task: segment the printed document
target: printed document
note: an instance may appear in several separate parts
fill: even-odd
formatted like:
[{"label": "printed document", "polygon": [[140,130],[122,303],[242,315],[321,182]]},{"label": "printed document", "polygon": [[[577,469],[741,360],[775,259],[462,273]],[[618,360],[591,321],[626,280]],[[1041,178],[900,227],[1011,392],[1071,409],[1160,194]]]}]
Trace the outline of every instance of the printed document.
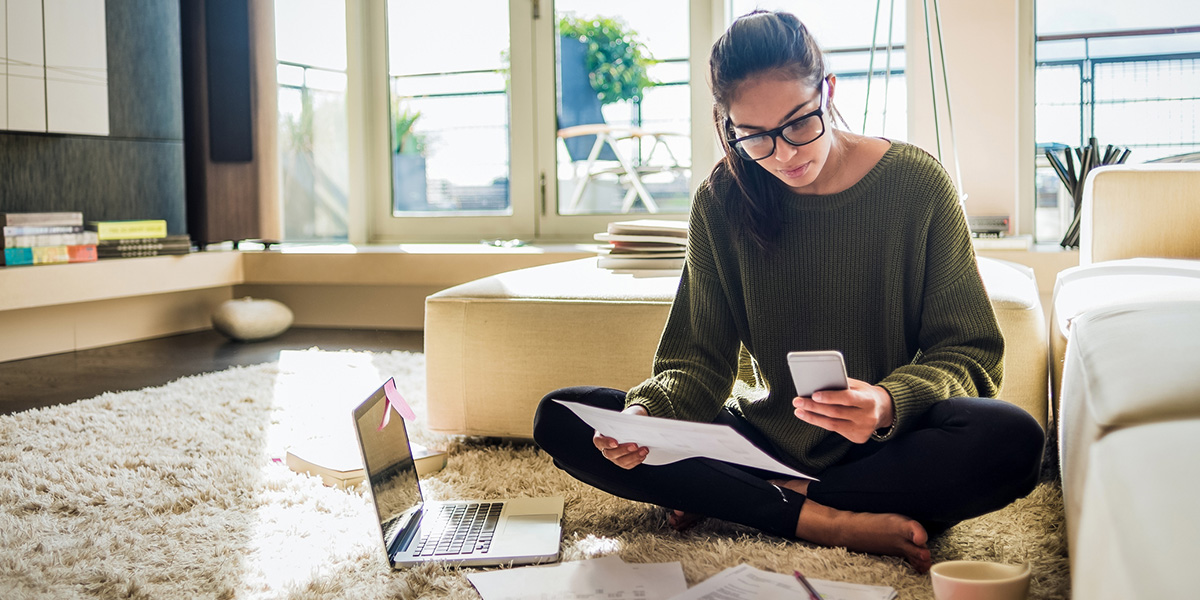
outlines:
[{"label": "printed document", "polygon": [[595,559],[565,562],[558,565],[541,567],[527,567],[470,573],[466,575],[484,600],[666,600],[686,590],[687,586],[681,563],[677,562],[648,564],[626,563],[618,556],[611,555]]},{"label": "printed document", "polygon": [[620,413],[573,402],[554,400],[570,409],[586,423],[605,436],[614,438],[620,443],[635,443],[650,449],[643,464],[654,466],[671,463],[687,458],[704,457],[808,479],[817,480],[784,464],[762,451],[729,426],[710,423],[701,423]]},{"label": "printed document", "polygon": [[[808,598],[808,593],[792,575],[786,575],[760,570],[747,564],[743,564],[722,571],[670,600],[792,600]],[[893,600],[899,597],[892,587],[869,585],[809,578],[809,581],[824,600]]]}]

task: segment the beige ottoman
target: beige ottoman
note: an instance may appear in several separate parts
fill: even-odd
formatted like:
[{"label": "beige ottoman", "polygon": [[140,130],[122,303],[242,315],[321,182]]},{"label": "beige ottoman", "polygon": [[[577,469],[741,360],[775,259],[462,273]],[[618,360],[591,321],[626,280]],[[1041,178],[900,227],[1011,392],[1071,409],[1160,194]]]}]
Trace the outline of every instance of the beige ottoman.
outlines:
[{"label": "beige ottoman", "polygon": [[[598,268],[594,257],[510,272],[470,282],[433,294],[426,299],[425,332],[428,427],[438,433],[528,438],[532,436],[532,416],[541,397],[555,389],[576,385],[598,385],[627,390],[651,375],[652,360],[678,284],[678,276],[638,277]],[[1007,342],[1004,386],[999,396],[1024,408],[1045,426],[1048,406],[1047,349],[1045,322],[1032,272],[1018,265],[981,257],[979,267]]]},{"label": "beige ottoman", "polygon": [[594,257],[507,272],[446,289],[426,298],[425,337],[428,428],[437,433],[532,438],[532,417],[540,399],[552,390],[575,385],[598,385],[627,390],[651,375],[652,359],[678,285],[679,276],[636,277],[599,268]]}]

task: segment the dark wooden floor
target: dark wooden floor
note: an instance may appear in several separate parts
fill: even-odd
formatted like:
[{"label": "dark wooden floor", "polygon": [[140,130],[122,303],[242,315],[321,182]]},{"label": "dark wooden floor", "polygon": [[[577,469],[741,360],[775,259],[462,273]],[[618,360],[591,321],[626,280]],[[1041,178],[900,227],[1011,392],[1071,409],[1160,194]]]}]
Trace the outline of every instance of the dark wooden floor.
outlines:
[{"label": "dark wooden floor", "polygon": [[185,376],[220,370],[233,366],[257,364],[277,360],[281,350],[301,350],[316,346],[324,350],[423,351],[423,332],[415,331],[292,328],[275,339],[247,343],[233,342],[211,330],[101,348],[0,363],[0,414],[8,414],[34,408],[62,404],[93,397],[108,391],[125,391],[160,385]]}]

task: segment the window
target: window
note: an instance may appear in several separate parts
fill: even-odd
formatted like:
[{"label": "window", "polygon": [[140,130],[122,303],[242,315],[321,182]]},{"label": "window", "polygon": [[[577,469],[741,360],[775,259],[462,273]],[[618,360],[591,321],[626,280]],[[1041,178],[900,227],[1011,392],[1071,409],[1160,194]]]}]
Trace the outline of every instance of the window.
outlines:
[{"label": "window", "polygon": [[639,0],[560,0],[555,3],[557,150],[557,210],[559,214],[687,213],[690,202],[690,131],[689,32],[687,20],[677,17],[688,13],[687,0],[660,0],[652,3]]},{"label": "window", "polygon": [[1094,137],[1103,148],[1109,144],[1130,149],[1129,163],[1145,162],[1200,151],[1200,22],[1200,5],[1167,0],[1145,0],[1134,5],[1108,0],[1059,0],[1037,4],[1036,81],[1036,138],[1038,146],[1036,225],[1035,236],[1040,243],[1060,240],[1074,213],[1073,201],[1054,173],[1043,151],[1082,146]]},{"label": "window", "polygon": [[287,241],[343,241],[349,238],[349,174],[347,124],[347,52],[344,2],[325,0],[290,0],[275,3],[277,69],[279,112],[279,143],[284,222],[283,235]]}]

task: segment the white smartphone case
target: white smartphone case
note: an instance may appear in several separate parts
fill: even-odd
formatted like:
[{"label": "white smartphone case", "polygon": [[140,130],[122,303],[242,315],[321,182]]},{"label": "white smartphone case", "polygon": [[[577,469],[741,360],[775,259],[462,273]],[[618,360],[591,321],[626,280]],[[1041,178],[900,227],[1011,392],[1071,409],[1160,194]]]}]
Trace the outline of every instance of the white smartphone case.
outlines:
[{"label": "white smartphone case", "polygon": [[808,397],[817,391],[840,389],[847,389],[848,383],[843,357],[839,351],[807,351],[805,352],[789,352],[788,357],[788,362],[798,396]]}]

